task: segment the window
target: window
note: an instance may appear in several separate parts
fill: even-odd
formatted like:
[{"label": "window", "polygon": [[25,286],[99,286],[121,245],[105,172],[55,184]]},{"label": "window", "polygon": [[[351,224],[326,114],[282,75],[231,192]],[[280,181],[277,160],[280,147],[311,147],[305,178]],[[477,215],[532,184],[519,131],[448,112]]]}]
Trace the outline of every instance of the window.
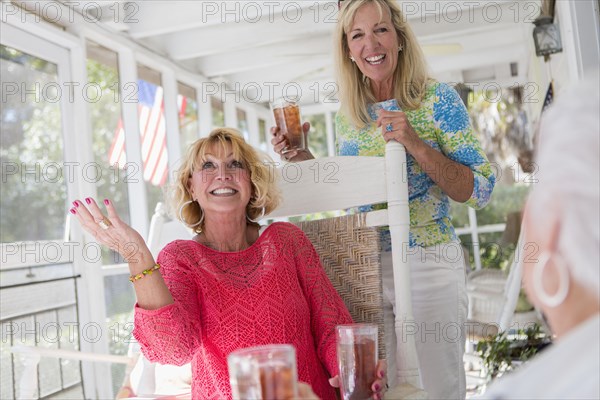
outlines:
[{"label": "window", "polygon": [[168,179],[168,154],[167,149],[166,126],[164,116],[164,108],[163,91],[160,73],[139,63],[138,68],[138,112],[141,143],[142,167],[140,171],[146,184],[146,188],[148,208],[148,221],[152,217],[157,203],[164,201],[163,189]]},{"label": "window", "polygon": [[245,140],[248,141],[249,139],[249,134],[247,116],[245,111],[238,108],[236,111],[238,127],[238,129],[242,134]]},{"label": "window", "polygon": [[532,142],[525,111],[522,102],[522,89],[518,87],[499,91],[475,92],[470,96],[469,111],[473,122],[474,130],[487,154],[496,175],[496,184],[490,202],[481,210],[476,211],[451,201],[451,216],[464,246],[468,249],[472,268],[508,268],[513,256],[520,228],[521,212],[532,183],[536,182],[534,172],[524,174],[523,170],[531,167],[530,158],[532,150]]},{"label": "window", "polygon": [[[89,87],[95,90],[89,90],[88,110],[89,108],[92,130],[92,142],[94,161],[94,180],[97,190],[98,202],[106,198],[112,201],[121,219],[126,223],[130,224],[130,217],[128,187],[127,183],[129,178],[126,168],[126,158],[125,135],[122,122],[119,88],[118,61],[118,54],[93,42],[87,42],[87,70]],[[103,246],[102,251],[102,260],[104,265],[109,265],[124,262],[117,253]]]},{"label": "window", "polygon": [[[2,164],[2,182],[0,190],[2,201],[0,207],[0,242],[5,243],[22,241],[51,240],[61,239],[65,236],[66,217],[68,213],[67,198],[67,186],[64,177],[62,115],[60,105],[60,89],[57,64],[10,47],[0,45],[0,65],[2,88],[7,91],[3,96],[1,116],[1,132],[0,157]],[[18,90],[15,94],[9,95],[8,88]],[[24,224],[24,219],[26,215],[39,217],[29,218]]]},{"label": "window", "polygon": [[308,136],[308,146],[313,154],[317,158],[328,156],[327,139],[326,119],[324,114],[314,114],[312,115],[306,115],[304,119],[310,123],[311,127]]},{"label": "window", "polygon": [[219,127],[223,127],[225,123],[224,120],[224,107],[222,102],[215,97],[211,97],[212,119],[213,129]]},{"label": "window", "polygon": [[[0,84],[2,88],[2,106],[0,110],[0,161],[2,165],[2,182],[0,186],[0,244],[3,260],[0,264],[0,289],[2,293],[2,303],[0,355],[0,399],[18,398],[21,379],[27,379],[26,364],[21,357],[11,355],[9,348],[13,345],[35,346],[44,348],[77,350],[81,347],[76,328],[72,335],[60,335],[59,330],[78,325],[76,290],[72,258],[61,245],[68,231],[69,188],[70,177],[78,177],[83,168],[66,157],[73,145],[64,139],[71,130],[66,120],[71,110],[64,94],[70,77],[69,53],[66,49],[8,25],[3,25],[1,40],[10,40],[11,45],[0,44]],[[38,390],[32,397],[60,397],[83,398],[80,362],[44,358],[38,365]]]},{"label": "window", "polygon": [[[127,355],[129,350],[130,344],[135,340],[132,335],[133,325],[133,309],[136,301],[134,289],[128,279],[129,274],[117,274],[104,277],[104,293],[106,312],[108,335],[109,350],[111,354],[120,355]],[[126,365],[111,363],[112,386],[113,393],[117,393],[124,379],[126,371]]]},{"label": "window", "polygon": [[263,118],[258,120],[259,134],[259,148],[264,151],[268,152],[268,147],[270,143],[267,142],[267,129],[266,122]]},{"label": "window", "polygon": [[178,90],[179,94],[177,99],[178,103],[179,124],[180,136],[180,142],[182,154],[185,154],[190,145],[199,138],[198,109],[198,104],[196,100],[196,90],[179,82],[178,85]]}]

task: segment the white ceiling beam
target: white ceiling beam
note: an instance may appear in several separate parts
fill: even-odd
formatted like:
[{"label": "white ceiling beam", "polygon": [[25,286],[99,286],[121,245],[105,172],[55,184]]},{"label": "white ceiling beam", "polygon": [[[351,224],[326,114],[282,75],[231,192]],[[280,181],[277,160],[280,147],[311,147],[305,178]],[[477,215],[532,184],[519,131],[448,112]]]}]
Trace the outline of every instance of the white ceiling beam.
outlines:
[{"label": "white ceiling beam", "polygon": [[506,45],[473,52],[456,55],[449,57],[438,58],[434,57],[429,58],[428,62],[433,73],[435,74],[449,71],[469,69],[485,66],[493,66],[498,63],[505,63],[516,62],[521,59],[526,55],[526,47],[523,45]]},{"label": "white ceiling beam", "polygon": [[506,32],[513,28],[517,28],[526,23],[532,22],[539,10],[536,6],[537,2],[509,1],[477,1],[453,2],[427,1],[423,2],[408,2],[414,6],[424,5],[432,8],[437,4],[449,6],[464,3],[477,4],[483,6],[457,14],[445,12],[423,19],[418,16],[412,18],[408,15],[411,27],[418,37],[428,37],[434,40],[443,39],[448,35],[457,36],[476,32],[479,30],[502,29]]},{"label": "white ceiling beam", "polygon": [[326,21],[334,21],[337,17],[337,5],[330,0],[319,0],[288,2],[272,1],[182,1],[176,0],[174,1],[138,1],[139,7],[138,16],[139,23],[131,24],[130,30],[132,37],[138,39],[198,29],[205,29],[223,24],[230,25],[245,23],[257,24],[259,21],[269,23],[281,18],[292,20],[296,18],[296,14],[300,12],[304,17],[311,18],[316,22],[320,20]]},{"label": "white ceiling beam", "polygon": [[291,43],[304,39],[308,35],[327,34],[331,35],[334,23],[315,23],[311,15],[303,15],[296,21],[292,19],[277,18],[270,22],[255,24],[250,23],[226,24],[213,27],[209,30],[205,29],[197,29],[174,34],[165,35],[161,40],[170,57],[176,60],[182,60],[248,48],[271,43],[278,43],[284,41]]},{"label": "white ceiling beam", "polygon": [[[251,47],[237,51],[201,57],[197,63],[197,68],[206,76],[211,77],[234,74],[255,69],[262,69],[266,67],[281,65],[317,57],[326,59],[326,61],[331,61],[332,44],[327,35],[317,35],[308,37],[300,43],[291,48],[289,41],[283,41],[269,45],[258,47]],[[243,64],[239,60],[244,60]]]}]

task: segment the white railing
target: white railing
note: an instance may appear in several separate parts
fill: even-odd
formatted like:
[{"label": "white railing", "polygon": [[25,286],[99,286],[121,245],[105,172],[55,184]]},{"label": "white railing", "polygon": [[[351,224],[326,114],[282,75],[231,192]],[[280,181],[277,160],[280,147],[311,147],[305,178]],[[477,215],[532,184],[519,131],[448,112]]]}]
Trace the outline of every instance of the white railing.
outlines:
[{"label": "white railing", "polygon": [[487,233],[504,232],[506,225],[505,223],[485,225],[483,226],[478,226],[477,223],[476,210],[469,207],[468,210],[469,222],[469,226],[455,229],[457,235],[471,234],[473,253],[476,270],[480,270],[482,267],[480,251],[479,233]]},{"label": "white railing", "polygon": [[17,399],[28,399],[37,398],[38,384],[38,365],[42,357],[46,357],[84,361],[102,362],[124,364],[128,364],[132,361],[131,357],[106,354],[88,353],[73,350],[63,349],[53,349],[21,345],[11,346],[11,352],[15,354],[19,354],[22,358],[24,368],[21,375],[19,391]]}]

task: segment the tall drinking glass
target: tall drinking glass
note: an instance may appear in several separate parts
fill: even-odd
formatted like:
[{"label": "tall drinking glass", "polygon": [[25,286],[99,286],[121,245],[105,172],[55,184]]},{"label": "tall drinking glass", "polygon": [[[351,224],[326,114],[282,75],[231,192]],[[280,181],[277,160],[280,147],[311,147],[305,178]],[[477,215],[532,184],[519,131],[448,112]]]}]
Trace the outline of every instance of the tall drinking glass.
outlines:
[{"label": "tall drinking glass", "polygon": [[294,101],[282,97],[274,100],[271,104],[275,122],[281,133],[285,137],[288,145],[283,149],[282,154],[284,154],[292,150],[300,150],[306,148],[305,136],[303,131],[299,105]]},{"label": "tall drinking glass", "polygon": [[371,387],[376,378],[376,371],[378,360],[378,329],[376,325],[366,324],[352,324],[348,325],[340,325],[336,327],[337,335],[337,354],[339,369],[341,395],[343,400],[363,400],[371,398],[373,394]]},{"label": "tall drinking glass", "polygon": [[297,398],[298,393],[297,384],[297,373],[295,347],[289,345],[267,345],[238,350],[228,355],[228,366],[233,398],[237,400],[289,400]]}]

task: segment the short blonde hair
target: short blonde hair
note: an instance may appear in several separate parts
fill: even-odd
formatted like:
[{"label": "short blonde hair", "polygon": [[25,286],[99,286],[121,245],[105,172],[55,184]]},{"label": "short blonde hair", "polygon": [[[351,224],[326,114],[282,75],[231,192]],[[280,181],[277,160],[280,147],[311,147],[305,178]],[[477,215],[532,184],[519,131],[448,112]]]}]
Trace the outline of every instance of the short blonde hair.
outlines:
[{"label": "short blonde hair", "polygon": [[393,0],[345,0],[341,9],[335,33],[335,59],[341,103],[341,111],[348,116],[357,127],[361,127],[371,122],[366,105],[377,101],[368,84],[368,80],[363,81],[363,76],[359,68],[350,59],[350,54],[347,39],[347,33],[351,28],[358,10],[363,6],[370,3],[376,4],[383,19],[384,11],[390,14],[392,23],[397,33],[399,45],[404,48],[399,55],[394,78],[394,96],[398,101],[401,108],[405,110],[415,110],[420,106],[430,79],[424,55],[413,32],[399,8]]},{"label": "short blonde hair", "polygon": [[[183,206],[187,202],[194,199],[189,191],[188,184],[193,172],[200,168],[206,159],[206,154],[216,146],[224,146],[231,145],[233,157],[242,163],[249,173],[252,189],[251,199],[246,208],[247,218],[254,219],[261,215],[264,207],[265,214],[272,212],[278,205],[280,201],[280,195],[275,181],[274,164],[271,160],[261,158],[256,150],[244,141],[239,131],[231,128],[216,128],[205,138],[199,139],[191,145],[182,161],[180,168],[177,172],[172,191],[171,205],[176,217],[190,228],[203,217],[203,212],[199,204],[195,202]],[[200,233],[204,227],[204,221],[200,225],[193,227],[195,233]],[[257,225],[256,223],[248,222]]]}]

